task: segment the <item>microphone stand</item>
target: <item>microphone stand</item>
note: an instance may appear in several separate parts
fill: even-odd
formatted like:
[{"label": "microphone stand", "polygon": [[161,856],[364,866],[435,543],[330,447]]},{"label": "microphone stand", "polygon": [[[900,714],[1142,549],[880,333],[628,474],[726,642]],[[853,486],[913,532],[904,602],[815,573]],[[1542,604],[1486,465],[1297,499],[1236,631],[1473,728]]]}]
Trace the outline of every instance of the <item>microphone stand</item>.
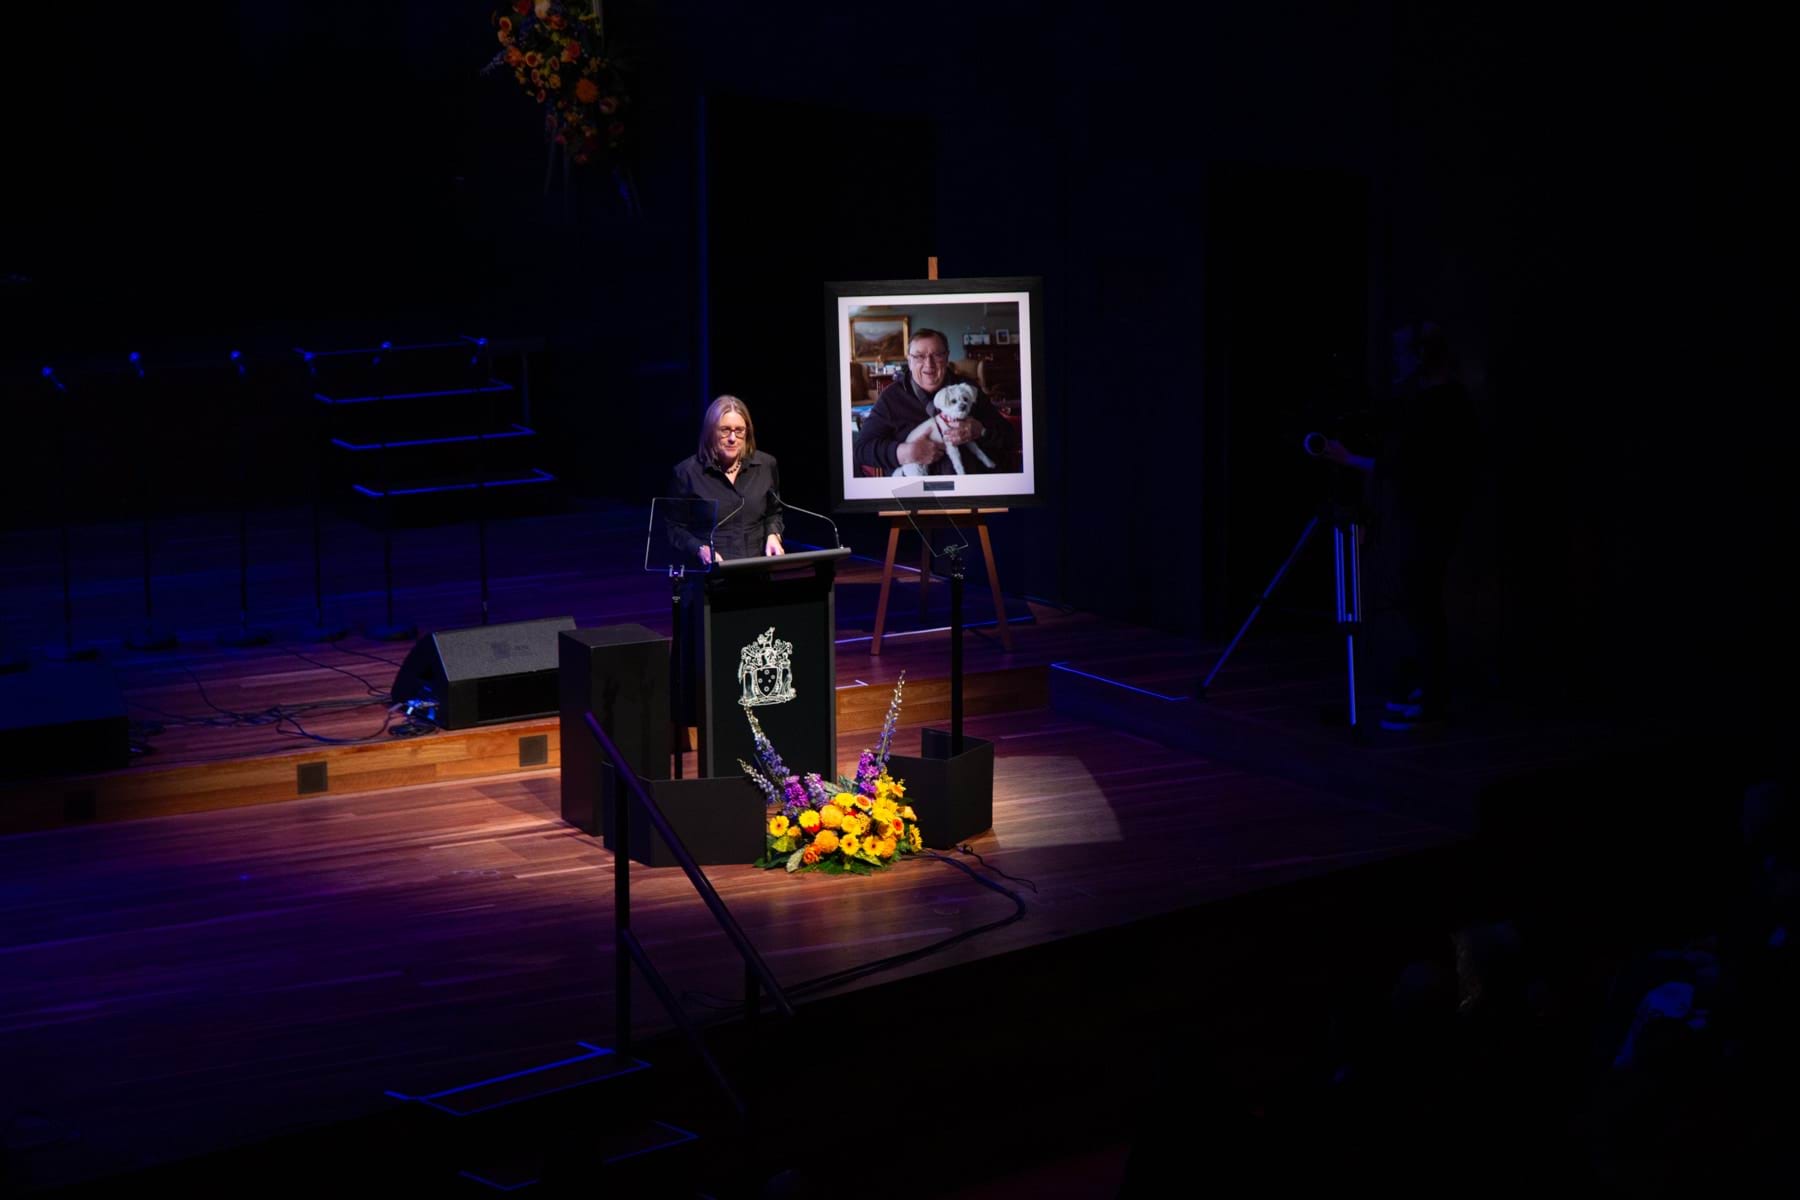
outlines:
[{"label": "microphone stand", "polygon": [[[382,480],[381,506],[382,518],[385,607],[385,623],[368,627],[365,632],[371,639],[387,641],[411,641],[417,638],[417,625],[410,620],[396,619],[394,600],[393,551],[394,508],[393,497],[393,473],[391,461],[391,432],[384,423],[381,427],[379,455]],[[385,399],[387,379],[385,371],[377,374],[376,392],[378,399]],[[379,368],[382,360],[379,352],[371,358],[371,368]],[[391,342],[383,341],[378,350],[385,351],[391,348]]]},{"label": "microphone stand", "polygon": [[782,509],[789,509],[818,518],[831,527],[834,537],[834,548],[841,548],[843,544],[841,540],[841,536],[835,522],[823,514],[815,512],[787,502],[777,489],[771,488],[770,495]]},{"label": "microphone stand", "polygon": [[299,392],[316,406],[313,427],[314,450],[312,495],[310,504],[313,589],[313,620],[302,636],[309,642],[335,642],[348,636],[349,630],[345,623],[327,616],[324,592],[323,559],[323,507],[325,500],[328,448],[335,429],[335,405],[314,391],[317,384],[317,369],[313,352],[301,350],[306,385]]},{"label": "microphone stand", "polygon": [[951,600],[950,629],[951,758],[959,757],[964,751],[964,707],[963,702],[964,664],[964,554],[968,547],[966,539],[961,538],[953,519],[947,517],[952,532],[959,534],[940,550],[932,549],[930,539],[915,520],[914,527],[934,559],[947,559]]},{"label": "microphone stand", "polygon": [[272,640],[270,630],[250,626],[248,586],[249,564],[248,533],[248,448],[246,432],[250,407],[243,392],[248,382],[247,371],[240,351],[233,350],[230,355],[236,374],[240,393],[233,407],[236,414],[238,530],[239,537],[240,619],[237,628],[221,631],[217,640],[221,646],[237,648],[266,644]]},{"label": "microphone stand", "polygon": [[951,613],[950,689],[951,699],[951,757],[961,756],[964,749],[963,667],[964,635],[963,594],[964,578],[963,554],[967,543],[957,542],[946,547],[942,555],[949,560]]},{"label": "microphone stand", "polygon": [[[478,562],[480,590],[480,619],[483,626],[490,624],[490,572],[488,556],[488,492],[487,481],[488,465],[486,440],[495,427],[495,404],[492,392],[488,392],[483,426],[477,429],[477,494]],[[477,354],[471,357],[471,365],[482,362],[490,352],[486,352],[487,338],[477,338]],[[480,380],[483,387],[492,376],[490,362],[486,364]]]},{"label": "microphone stand", "polygon": [[60,413],[57,445],[58,459],[60,559],[63,606],[63,637],[61,645],[47,648],[45,656],[54,661],[83,661],[97,659],[99,651],[93,644],[76,644],[73,630],[71,515],[72,508],[70,474],[72,459],[70,448],[71,425],[78,416],[72,409],[68,391],[51,366],[45,366],[41,372],[53,391]]},{"label": "microphone stand", "polygon": [[[141,439],[137,456],[140,495],[143,581],[144,624],[141,631],[124,639],[125,647],[145,651],[170,650],[178,644],[175,633],[158,629],[155,622],[153,598],[153,554],[152,511],[155,506],[155,492],[150,461],[153,456],[147,451],[151,443],[149,426],[151,407],[146,396],[138,395],[135,402],[141,417]],[[146,373],[139,354],[133,351],[129,360],[138,381],[140,392],[146,385]]]}]

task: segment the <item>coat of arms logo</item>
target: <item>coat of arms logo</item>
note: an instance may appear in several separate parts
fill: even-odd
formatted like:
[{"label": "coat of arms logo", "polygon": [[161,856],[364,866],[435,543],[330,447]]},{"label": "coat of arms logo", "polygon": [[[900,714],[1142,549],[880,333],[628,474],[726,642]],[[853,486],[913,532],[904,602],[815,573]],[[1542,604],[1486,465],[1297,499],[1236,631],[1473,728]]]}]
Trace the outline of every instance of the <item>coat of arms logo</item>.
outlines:
[{"label": "coat of arms logo", "polygon": [[771,626],[751,644],[741,648],[738,674],[741,687],[740,706],[751,707],[784,703],[795,698],[791,663],[793,648],[792,642],[776,639]]}]

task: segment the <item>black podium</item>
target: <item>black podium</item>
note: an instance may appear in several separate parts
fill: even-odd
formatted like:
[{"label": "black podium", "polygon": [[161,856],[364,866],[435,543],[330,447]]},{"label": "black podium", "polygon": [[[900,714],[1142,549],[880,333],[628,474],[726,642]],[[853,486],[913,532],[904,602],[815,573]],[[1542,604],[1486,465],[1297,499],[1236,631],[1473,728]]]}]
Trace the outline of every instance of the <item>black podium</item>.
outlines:
[{"label": "black podium", "polygon": [[698,770],[708,777],[741,776],[738,759],[755,763],[754,739],[744,709],[751,708],[791,772],[817,772],[829,778],[836,775],[835,632],[835,570],[850,553],[848,547],[794,552],[781,556],[720,560],[706,577],[702,592]]}]

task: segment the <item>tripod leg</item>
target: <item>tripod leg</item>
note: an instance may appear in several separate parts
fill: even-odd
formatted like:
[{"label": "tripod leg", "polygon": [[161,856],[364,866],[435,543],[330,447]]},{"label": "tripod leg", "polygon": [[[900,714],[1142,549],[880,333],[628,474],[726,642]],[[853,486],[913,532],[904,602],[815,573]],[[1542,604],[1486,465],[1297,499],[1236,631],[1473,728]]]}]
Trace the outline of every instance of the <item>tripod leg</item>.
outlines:
[{"label": "tripod leg", "polygon": [[1252,610],[1210,671],[1198,686],[1197,694],[1203,696],[1238,645],[1247,633],[1251,625],[1312,536],[1320,520],[1315,515],[1307,524],[1286,559],[1271,579],[1261,594]]},{"label": "tripod leg", "polygon": [[1356,669],[1356,635],[1361,626],[1363,609],[1361,583],[1360,550],[1362,539],[1362,527],[1352,522],[1349,533],[1349,544],[1350,624],[1347,634],[1351,725],[1355,728],[1357,717],[1356,700],[1357,692]]},{"label": "tripod leg", "polygon": [[1337,621],[1346,638],[1349,725],[1355,730],[1358,722],[1356,669],[1356,635],[1361,619],[1360,558],[1360,527],[1352,523],[1348,528],[1348,559],[1346,559],[1346,532],[1343,526],[1333,526],[1336,585]]}]

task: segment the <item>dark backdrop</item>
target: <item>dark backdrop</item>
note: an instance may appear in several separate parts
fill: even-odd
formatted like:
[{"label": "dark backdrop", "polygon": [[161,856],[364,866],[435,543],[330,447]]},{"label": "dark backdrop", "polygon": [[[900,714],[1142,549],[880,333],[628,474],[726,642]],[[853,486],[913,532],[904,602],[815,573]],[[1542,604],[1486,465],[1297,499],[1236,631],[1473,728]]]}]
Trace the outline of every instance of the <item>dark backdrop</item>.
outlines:
[{"label": "dark backdrop", "polygon": [[[917,274],[935,252],[946,276],[1036,274],[1045,277],[1051,502],[1000,523],[1001,566],[1010,587],[1180,632],[1224,631],[1262,580],[1264,548],[1292,539],[1277,466],[1217,438],[1269,422],[1266,392],[1286,373],[1280,299],[1342,298],[1292,324],[1294,356],[1315,353],[1312,328],[1359,329],[1360,364],[1373,372],[1385,320],[1433,313],[1451,328],[1492,442],[1479,471],[1485,500],[1456,573],[1462,669],[1533,694],[1612,689],[1657,703],[1760,703],[1791,668],[1777,566],[1794,531],[1784,467],[1795,424],[1773,365],[1789,184],[1775,94],[1777,38],[1730,11],[1337,5],[1311,0],[1198,12],[1148,4],[925,3],[873,10],[820,2],[609,4],[610,22],[637,65],[634,166],[643,213],[629,216],[603,171],[546,197],[535,112],[506,79],[476,73],[495,47],[484,3],[249,3],[229,12],[35,10],[20,22],[23,69],[7,73],[12,218],[1,267],[11,403],[35,403],[22,381],[37,364],[212,350],[229,339],[267,348],[473,331],[545,336],[538,409],[579,489],[637,501],[688,446],[706,393],[731,388],[749,399],[797,497],[824,495],[805,467],[822,444],[817,285],[825,277]],[[1313,224],[1297,182],[1309,178],[1364,210]],[[1096,462],[1114,469],[1117,486],[1065,494],[1060,482]],[[40,470],[41,455],[15,454],[14,483]],[[104,441],[132,423],[99,420],[82,433]],[[1263,277],[1244,249],[1272,254]]]}]

